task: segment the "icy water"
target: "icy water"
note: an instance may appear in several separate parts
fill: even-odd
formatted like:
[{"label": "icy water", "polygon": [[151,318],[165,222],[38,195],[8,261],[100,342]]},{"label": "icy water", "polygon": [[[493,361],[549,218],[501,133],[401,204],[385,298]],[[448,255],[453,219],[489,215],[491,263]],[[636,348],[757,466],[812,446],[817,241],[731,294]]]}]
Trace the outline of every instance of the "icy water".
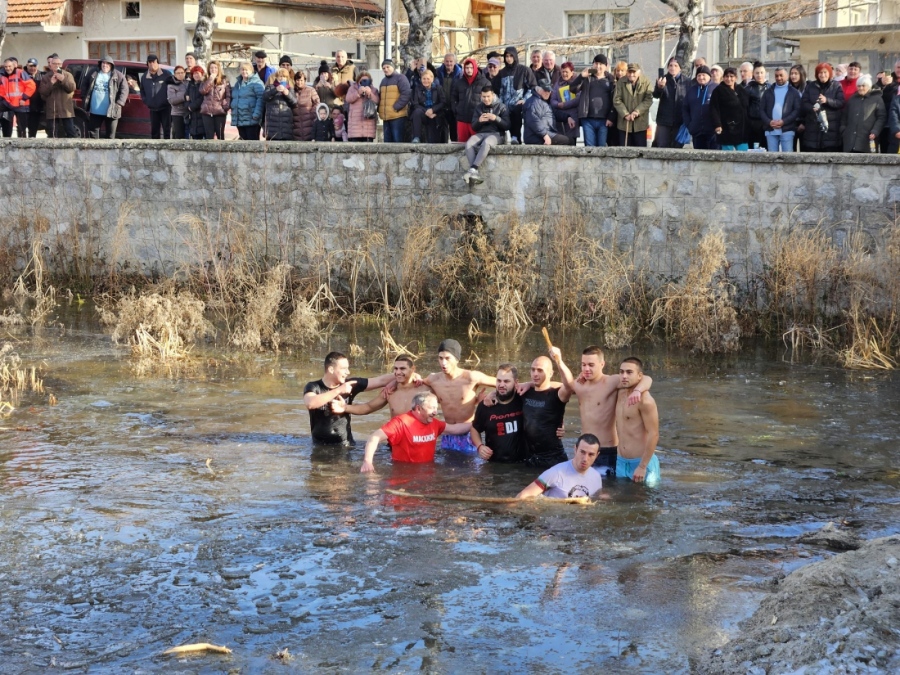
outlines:
[{"label": "icy water", "polygon": [[[359,475],[364,437],[387,419],[383,412],[353,422],[359,447],[350,451],[312,449],[301,399],[304,382],[320,378],[322,355],[355,342],[367,351],[352,363],[356,375],[384,373],[376,330],[338,329],[328,340],[296,356],[254,356],[193,379],[136,378],[125,355],[88,321],[73,321],[65,335],[17,336],[19,353],[29,362],[44,360],[58,406],[26,405],[0,422],[0,673],[322,673],[374,671],[448,673],[689,673],[692,655],[726,641],[779,577],[822,554],[795,544],[796,537],[831,520],[848,522],[867,538],[898,532],[900,377],[889,374],[863,375],[802,361],[791,363],[779,347],[755,348],[725,359],[699,359],[659,344],[634,350],[646,360],[660,410],[662,485],[654,490],[618,482],[605,485],[604,499],[593,508],[539,503],[500,505],[424,501],[385,495],[386,488],[510,497],[536,476],[533,470],[440,456],[435,466],[392,466],[384,449],[376,457],[376,476]],[[421,338],[428,351],[419,370],[435,369],[432,351],[440,338],[453,334],[474,350],[486,372],[508,359],[524,367],[544,348],[537,330],[515,338],[484,336],[471,345],[459,329],[427,327],[394,332],[399,339]],[[228,645],[232,655],[161,656],[171,646],[197,642]],[[585,330],[558,336],[571,366],[592,335]],[[578,426],[577,402],[569,405],[567,447],[571,449]],[[607,357],[616,366],[624,351]],[[275,657],[285,647],[291,660]]]}]

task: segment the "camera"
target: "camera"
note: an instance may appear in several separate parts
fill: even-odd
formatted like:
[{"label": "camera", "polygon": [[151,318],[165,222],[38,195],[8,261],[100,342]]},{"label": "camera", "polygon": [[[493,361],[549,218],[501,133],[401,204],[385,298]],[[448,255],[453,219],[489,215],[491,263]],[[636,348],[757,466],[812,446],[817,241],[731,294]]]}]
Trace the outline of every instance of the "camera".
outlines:
[{"label": "camera", "polygon": [[63,72],[63,70],[60,66],[56,71],[57,74],[62,74]]}]

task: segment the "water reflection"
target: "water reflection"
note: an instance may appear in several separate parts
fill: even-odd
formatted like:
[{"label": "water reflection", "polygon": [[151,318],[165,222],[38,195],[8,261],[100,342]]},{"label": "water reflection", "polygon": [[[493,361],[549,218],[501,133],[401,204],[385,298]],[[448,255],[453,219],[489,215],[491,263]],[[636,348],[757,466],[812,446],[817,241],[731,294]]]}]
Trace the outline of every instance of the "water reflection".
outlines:
[{"label": "water reflection", "polygon": [[[288,646],[300,673],[343,670],[514,671],[526,663],[532,672],[688,672],[691,653],[721,643],[763,595],[767,578],[800,563],[795,536],[830,520],[847,519],[868,536],[896,532],[900,415],[900,386],[891,374],[868,379],[800,361],[792,365],[764,346],[722,360],[700,360],[657,346],[644,348],[661,414],[662,484],[656,490],[610,481],[596,506],[443,502],[389,495],[384,490],[512,497],[538,474],[523,466],[491,465],[469,456],[440,455],[434,465],[393,465],[384,449],[376,457],[376,475],[359,475],[363,439],[387,419],[384,410],[353,422],[360,445],[350,449],[313,447],[300,400],[304,381],[318,378],[322,353],[358,343],[367,354],[352,366],[358,375],[382,373],[377,332],[360,327],[298,356],[261,357],[190,380],[137,379],[95,328],[81,319],[66,335],[22,344],[23,357],[46,359],[60,405],[23,407],[0,430],[0,580],[5,584],[0,649],[8,672],[44,672],[60,667],[76,672],[280,672],[274,653]],[[471,345],[487,372],[506,359],[524,366],[543,348],[537,333],[523,336],[484,336]],[[398,342],[422,339],[424,373],[428,373],[439,338],[465,332],[453,327],[396,330]],[[172,659],[159,655],[168,646],[197,640],[230,645],[235,654]],[[595,339],[575,330],[558,337],[567,356]],[[566,421],[570,449],[578,430],[577,404],[570,404]],[[614,351],[606,359],[613,364],[628,354]]]}]

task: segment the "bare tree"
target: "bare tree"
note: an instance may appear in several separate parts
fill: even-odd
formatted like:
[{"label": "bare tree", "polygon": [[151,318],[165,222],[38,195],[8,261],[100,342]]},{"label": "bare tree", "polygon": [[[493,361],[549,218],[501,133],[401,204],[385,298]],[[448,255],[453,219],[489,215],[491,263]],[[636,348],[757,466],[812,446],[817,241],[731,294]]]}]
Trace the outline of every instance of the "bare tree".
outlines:
[{"label": "bare tree", "polygon": [[425,57],[431,58],[434,21],[436,12],[436,0],[401,0],[407,14],[409,22],[409,29],[406,41],[400,44],[400,56],[404,63],[409,64],[412,59]]},{"label": "bare tree", "polygon": [[192,43],[194,52],[198,61],[206,61],[212,50],[213,21],[215,17],[215,0],[199,0],[198,16]]},{"label": "bare tree", "polygon": [[685,73],[690,73],[690,66],[696,55],[702,33],[704,23],[703,0],[661,0],[659,1],[673,9],[679,17],[679,34],[675,52],[675,56]]},{"label": "bare tree", "polygon": [[0,0],[0,49],[1,51],[6,35],[6,27],[8,15],[8,4],[7,0]]}]

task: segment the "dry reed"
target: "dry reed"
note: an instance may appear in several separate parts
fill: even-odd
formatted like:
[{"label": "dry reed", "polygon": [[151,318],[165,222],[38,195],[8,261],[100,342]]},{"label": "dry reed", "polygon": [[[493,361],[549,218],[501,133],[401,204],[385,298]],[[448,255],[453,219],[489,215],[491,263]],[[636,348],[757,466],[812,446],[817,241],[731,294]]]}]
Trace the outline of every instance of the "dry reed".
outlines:
[{"label": "dry reed", "polygon": [[28,366],[24,364],[11,343],[4,343],[0,348],[0,410],[13,411],[18,404],[21,396],[27,392],[39,394],[45,394],[43,379],[39,374],[38,366]]}]

